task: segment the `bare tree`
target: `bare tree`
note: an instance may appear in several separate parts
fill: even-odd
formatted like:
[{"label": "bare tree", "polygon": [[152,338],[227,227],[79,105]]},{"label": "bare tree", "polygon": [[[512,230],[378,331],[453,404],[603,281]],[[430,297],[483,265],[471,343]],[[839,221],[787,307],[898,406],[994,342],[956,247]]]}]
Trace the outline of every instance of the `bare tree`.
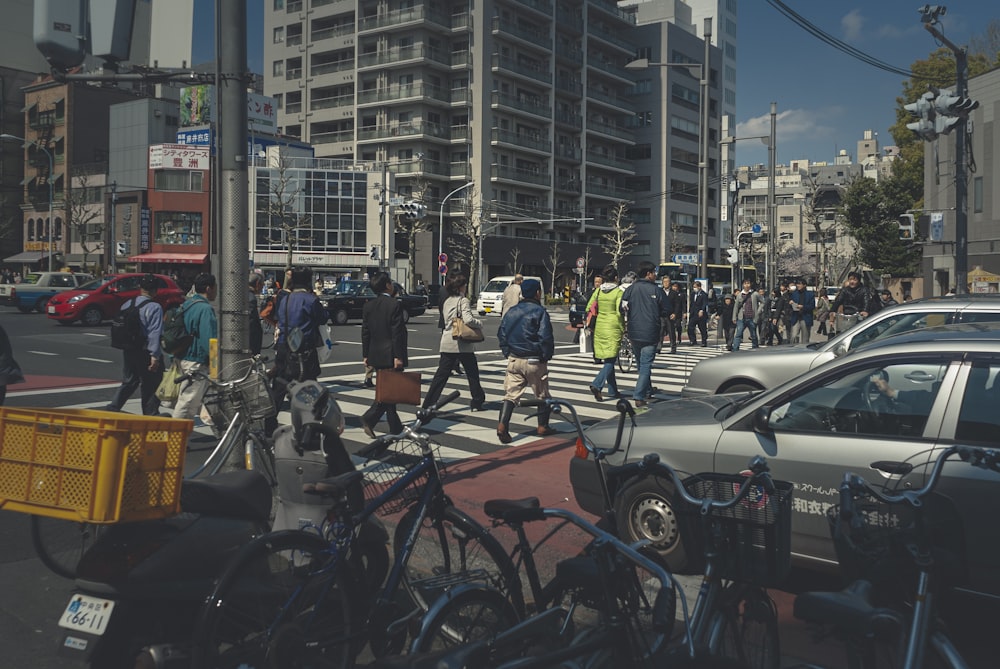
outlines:
[{"label": "bare tree", "polygon": [[[408,288],[413,293],[416,289],[416,258],[417,246],[416,241],[418,234],[430,230],[432,225],[430,217],[410,218],[398,214],[395,218],[395,232],[405,235],[407,243],[408,278]],[[426,180],[420,178],[415,187],[411,192],[410,201],[425,206],[423,210],[426,214],[425,199],[429,185]]]},{"label": "bare tree", "polygon": [[70,233],[70,241],[76,240],[82,250],[84,271],[88,266],[88,256],[92,253],[103,250],[106,225],[103,198],[103,186],[91,187],[89,183],[92,174],[84,170],[78,170],[74,175],[71,185],[65,197],[65,210],[67,217],[67,229]]},{"label": "bare tree", "polygon": [[635,239],[637,235],[634,224],[628,216],[628,206],[626,202],[620,201],[613,210],[610,221],[611,231],[603,236],[604,243],[603,249],[611,258],[611,265],[619,267],[622,259],[626,257],[636,245]]},{"label": "bare tree", "polygon": [[553,295],[555,292],[555,285],[556,275],[558,271],[560,261],[559,244],[558,240],[553,240],[550,248],[551,254],[542,263],[550,274],[550,282],[549,287]]},{"label": "bare tree", "polygon": [[510,265],[511,269],[511,273],[515,275],[520,273],[522,265],[520,261],[521,252],[520,247],[516,246],[510,250],[511,261]]},{"label": "bare tree", "polygon": [[268,198],[265,210],[272,236],[271,241],[282,245],[286,251],[286,267],[291,267],[294,250],[302,243],[312,239],[311,231],[307,231],[310,227],[311,217],[301,212],[301,203],[303,190],[292,170],[292,161],[279,151],[275,163],[271,166],[272,174],[268,184]]},{"label": "bare tree", "polygon": [[475,297],[470,293],[479,288],[479,263],[480,247],[483,243],[486,230],[481,211],[475,208],[476,192],[473,188],[466,196],[463,216],[456,219],[451,219],[451,233],[449,248],[449,254],[455,261],[467,264],[470,269],[469,275],[470,297]]}]

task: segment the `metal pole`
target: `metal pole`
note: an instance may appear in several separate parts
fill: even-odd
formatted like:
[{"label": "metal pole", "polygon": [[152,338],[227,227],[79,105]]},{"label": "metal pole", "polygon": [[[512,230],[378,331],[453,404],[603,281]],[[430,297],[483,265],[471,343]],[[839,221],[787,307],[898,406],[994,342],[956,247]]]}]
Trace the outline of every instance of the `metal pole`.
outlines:
[{"label": "metal pole", "polygon": [[712,19],[707,17],[704,21],[704,59],[701,65],[700,95],[701,115],[700,119],[699,198],[699,238],[698,245],[700,253],[700,262],[699,271],[702,279],[708,279],[707,265],[708,261],[708,189],[709,184],[708,169],[708,144],[710,109],[709,98],[710,58],[711,53]]},{"label": "metal pole", "polygon": [[439,259],[443,252],[443,229],[445,205],[450,198],[457,193],[465,189],[474,185],[474,181],[471,181],[455,189],[446,195],[441,202],[439,214],[439,230],[438,259]]},{"label": "metal pole", "polygon": [[223,369],[245,356],[249,348],[247,324],[249,309],[247,298],[247,278],[249,271],[249,255],[247,151],[247,47],[246,43],[247,5],[246,0],[216,0],[220,27],[229,38],[216,43],[221,78],[216,82],[220,106],[218,126],[221,206],[219,216],[220,262],[216,272],[219,289],[219,368]]},{"label": "metal pole", "polygon": [[776,215],[775,192],[776,168],[776,102],[772,102],[770,112],[769,167],[769,177],[767,198],[768,210],[768,229],[767,262],[768,268],[767,281],[772,288],[777,286],[777,242],[778,232],[776,227],[777,219]]},{"label": "metal pole", "polygon": [[388,241],[389,237],[388,202],[388,194],[389,190],[388,181],[388,160],[387,149],[383,149],[382,180],[380,194],[380,215],[382,230],[381,229],[382,238],[380,242],[382,246],[382,263],[384,261],[385,271],[390,271],[389,258],[389,246]]},{"label": "metal pole", "polygon": [[110,246],[109,263],[112,273],[116,273],[117,269],[116,260],[116,252],[117,248],[116,239],[116,214],[117,192],[117,182],[113,181],[112,186],[111,207],[110,236],[111,242]]},{"label": "metal pole", "polygon": [[48,248],[49,252],[48,257],[48,271],[53,272],[54,237],[55,233],[53,208],[54,204],[53,177],[54,175],[54,162],[52,154],[48,149],[37,145],[39,149],[43,150],[47,155],[49,166],[49,170],[47,178],[48,186]]},{"label": "metal pole", "polygon": [[[955,289],[956,294],[961,295],[968,293],[968,192],[968,176],[966,162],[966,145],[968,118],[962,118],[956,129],[955,156],[956,190],[955,200],[956,204],[956,246],[955,269],[956,278]],[[957,75],[956,94],[962,98],[967,97],[967,55],[965,49],[955,50]]]}]

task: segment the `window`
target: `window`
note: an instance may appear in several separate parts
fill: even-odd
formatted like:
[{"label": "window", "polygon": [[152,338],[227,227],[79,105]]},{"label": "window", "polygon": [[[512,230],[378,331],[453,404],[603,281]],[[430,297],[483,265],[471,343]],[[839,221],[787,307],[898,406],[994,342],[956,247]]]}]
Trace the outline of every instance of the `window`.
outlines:
[{"label": "window", "polygon": [[826,379],[823,385],[807,389],[785,403],[773,408],[768,424],[777,432],[789,431],[833,434],[853,438],[860,434],[894,437],[921,436],[948,365],[911,359],[903,363],[873,363],[841,369],[836,376]]},{"label": "window", "polygon": [[671,128],[679,132],[693,135],[697,137],[699,133],[699,126],[698,122],[693,121],[673,116],[671,118]]},{"label": "window", "polygon": [[274,44],[283,43],[285,39],[285,30],[284,26],[280,26],[273,29],[273,35],[272,39]]},{"label": "window", "polygon": [[284,61],[279,60],[273,62],[272,71],[273,76],[279,77],[284,75]]},{"label": "window", "polygon": [[641,111],[636,113],[637,127],[651,126],[653,121],[652,112],[650,111]]},{"label": "window", "polygon": [[200,192],[203,190],[203,172],[199,171],[179,170],[158,170],[154,172],[154,189],[158,191],[167,191]]},{"label": "window", "polygon": [[154,228],[155,242],[162,244],[197,245],[203,244],[203,231],[202,214],[198,212],[177,212],[162,211],[154,213]]},{"label": "window", "polygon": [[284,8],[284,0],[273,0],[273,10],[278,11],[276,10],[280,10]]},{"label": "window", "polygon": [[690,103],[698,106],[699,96],[698,92],[675,82],[671,87],[671,94],[674,99]]},{"label": "window", "polygon": [[967,442],[983,442],[995,445],[995,436],[1000,428],[1000,413],[996,412],[1000,396],[1000,365],[983,362],[976,362],[969,374],[959,416],[955,439]]},{"label": "window", "polygon": [[973,209],[974,213],[981,213],[983,210],[983,177],[975,177],[973,183]]}]

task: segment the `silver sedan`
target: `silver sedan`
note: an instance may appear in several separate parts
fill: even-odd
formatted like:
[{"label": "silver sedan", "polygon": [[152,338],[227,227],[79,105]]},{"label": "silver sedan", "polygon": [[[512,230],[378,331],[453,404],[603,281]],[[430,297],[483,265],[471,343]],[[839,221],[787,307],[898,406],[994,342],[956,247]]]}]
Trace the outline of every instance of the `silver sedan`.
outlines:
[{"label": "silver sedan", "polygon": [[967,295],[930,298],[912,301],[884,309],[827,342],[787,346],[777,346],[719,356],[701,361],[694,367],[686,385],[682,390],[682,396],[689,397],[772,388],[798,375],[882,338],[922,328],[956,323],[1000,321],[1000,295]]},{"label": "silver sedan", "polygon": [[[611,464],[637,460],[647,453],[658,453],[662,461],[681,471],[734,473],[743,470],[751,456],[765,455],[776,478],[793,482],[792,549],[795,562],[816,568],[833,568],[835,559],[825,514],[828,507],[838,501],[838,486],[845,470],[892,488],[920,487],[936,449],[955,443],[996,447],[1000,444],[1000,328],[994,325],[958,325],[948,332],[923,330],[879,342],[762,393],[717,395],[660,402],[636,416],[633,432],[624,436],[625,450],[608,459]],[[992,516],[1000,504],[1000,478],[961,463],[949,463],[938,490],[954,499],[965,521],[967,552],[974,590],[1000,595],[1000,533]],[[616,506],[620,525],[628,540],[647,539],[671,567],[681,571],[687,559],[669,482],[653,477],[622,485]],[[575,457],[570,464],[570,478],[579,506],[595,514],[601,513],[601,497],[592,463]],[[614,445],[616,421],[607,421],[591,427],[586,434],[601,448]]]}]

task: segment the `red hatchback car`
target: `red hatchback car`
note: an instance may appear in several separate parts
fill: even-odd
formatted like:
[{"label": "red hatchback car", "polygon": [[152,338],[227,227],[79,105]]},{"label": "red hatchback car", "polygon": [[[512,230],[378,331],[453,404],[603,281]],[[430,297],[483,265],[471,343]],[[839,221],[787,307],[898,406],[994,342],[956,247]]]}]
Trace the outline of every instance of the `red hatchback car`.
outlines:
[{"label": "red hatchback car", "polygon": [[[76,290],[59,293],[50,299],[47,305],[47,317],[67,326],[79,319],[84,325],[95,326],[105,320],[109,320],[119,313],[122,304],[140,294],[139,284],[144,273],[131,273],[106,276],[85,284]],[[155,275],[158,283],[156,300],[166,309],[179,305],[184,301],[185,295],[173,280],[163,275]]]}]

